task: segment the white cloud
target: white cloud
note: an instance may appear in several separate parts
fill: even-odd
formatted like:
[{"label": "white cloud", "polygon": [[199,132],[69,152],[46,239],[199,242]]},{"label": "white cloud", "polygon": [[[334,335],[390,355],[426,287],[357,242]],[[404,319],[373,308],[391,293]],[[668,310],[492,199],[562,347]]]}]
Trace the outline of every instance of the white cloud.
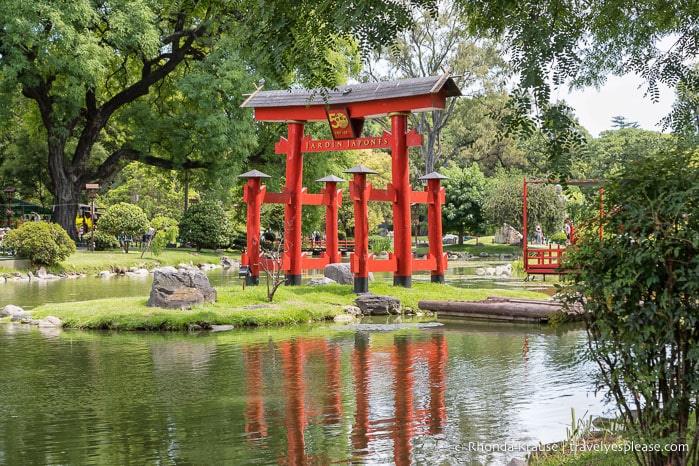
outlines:
[{"label": "white cloud", "polygon": [[604,86],[598,90],[594,88],[588,88],[567,93],[562,89],[556,97],[560,100],[564,100],[575,109],[575,113],[581,123],[593,136],[597,137],[601,131],[612,129],[612,118],[616,116],[622,116],[631,122],[636,122],[645,130],[660,131],[659,121],[670,112],[674,99],[674,92],[665,86],[660,89],[660,100],[655,104],[648,95],[644,96],[646,88],[642,79],[634,75],[627,75],[622,77],[610,76]]}]

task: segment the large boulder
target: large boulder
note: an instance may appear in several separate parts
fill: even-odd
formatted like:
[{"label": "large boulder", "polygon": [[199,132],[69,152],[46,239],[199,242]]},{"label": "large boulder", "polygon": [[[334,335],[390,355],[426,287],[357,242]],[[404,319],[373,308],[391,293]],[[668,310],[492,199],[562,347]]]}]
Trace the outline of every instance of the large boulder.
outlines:
[{"label": "large boulder", "polygon": [[[324,277],[334,280],[337,283],[343,285],[354,285],[354,276],[351,270],[349,263],[333,263],[325,266],[324,271]],[[374,278],[373,273],[370,272],[368,277],[371,282]]]},{"label": "large boulder", "polygon": [[309,286],[322,286],[334,284],[338,283],[336,281],[326,277],[322,277],[324,278],[314,278],[310,280],[307,284]]},{"label": "large boulder", "polygon": [[352,285],[354,282],[354,278],[352,273],[350,269],[350,264],[346,263],[333,263],[325,266],[324,271],[324,277],[334,280],[337,283],[343,285]]},{"label": "large boulder", "polygon": [[15,315],[21,313],[25,313],[26,311],[22,308],[18,306],[10,304],[9,304],[5,306],[0,311],[0,317],[14,316]]},{"label": "large boulder", "polygon": [[522,241],[523,235],[513,227],[505,222],[502,227],[495,232],[494,239],[493,241],[498,244],[502,244],[517,245]]},{"label": "large boulder", "polygon": [[366,293],[359,296],[355,299],[355,303],[360,309],[363,315],[400,315],[402,308],[400,300],[394,297],[381,295],[375,295],[370,293]]},{"label": "large boulder", "polygon": [[180,309],[189,309],[194,306],[217,301],[217,292],[210,284],[207,276],[199,270],[176,271],[160,269],[154,271],[153,283],[149,299],[146,305],[152,307],[156,307]]}]

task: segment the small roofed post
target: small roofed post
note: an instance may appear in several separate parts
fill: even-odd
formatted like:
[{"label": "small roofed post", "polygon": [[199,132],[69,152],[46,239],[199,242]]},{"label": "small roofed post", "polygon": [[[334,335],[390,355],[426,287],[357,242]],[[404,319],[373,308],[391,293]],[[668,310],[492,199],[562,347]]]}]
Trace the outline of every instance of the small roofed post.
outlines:
[{"label": "small roofed post", "polygon": [[430,251],[430,255],[434,258],[436,263],[435,267],[431,272],[431,282],[444,284],[444,276],[447,266],[447,258],[443,251],[442,238],[442,212],[441,207],[445,202],[445,188],[441,186],[441,181],[449,178],[435,171],[420,178],[421,181],[427,181],[427,185],[426,190],[428,194],[427,198],[428,210],[428,239]]},{"label": "small roofed post", "polygon": [[341,255],[339,250],[338,231],[338,209],[342,202],[342,191],[337,189],[337,183],[347,181],[334,175],[330,175],[319,179],[315,181],[319,182],[323,182],[327,185],[322,189],[323,201],[326,207],[326,229],[325,233],[326,239],[326,253],[329,258],[329,263],[341,263]]},{"label": "small roofed post", "polygon": [[369,255],[368,248],[369,227],[368,220],[368,207],[369,193],[371,189],[371,184],[366,182],[366,176],[369,174],[377,174],[377,172],[361,165],[359,165],[344,171],[353,174],[353,179],[350,186],[350,199],[354,202],[355,225],[355,251],[350,262],[352,271],[354,275],[354,293],[359,294],[368,292],[369,273],[368,266]]},{"label": "small roofed post", "polygon": [[237,176],[240,178],[247,178],[247,183],[244,189],[244,200],[247,205],[247,243],[246,252],[241,255],[241,270],[247,268],[248,273],[245,274],[245,285],[259,285],[259,280],[260,262],[261,244],[260,246],[261,234],[260,220],[261,214],[261,207],[266,189],[261,183],[261,178],[269,178],[271,177],[257,170],[253,170]]}]

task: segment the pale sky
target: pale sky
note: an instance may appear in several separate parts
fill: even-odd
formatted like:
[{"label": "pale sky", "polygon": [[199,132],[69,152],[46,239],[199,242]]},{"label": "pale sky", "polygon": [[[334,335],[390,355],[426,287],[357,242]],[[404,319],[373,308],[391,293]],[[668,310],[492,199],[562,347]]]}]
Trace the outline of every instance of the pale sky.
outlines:
[{"label": "pale sky", "polygon": [[573,108],[580,122],[594,137],[598,137],[601,131],[612,129],[612,116],[622,116],[631,122],[637,122],[642,129],[660,131],[660,126],[656,126],[660,119],[670,112],[674,99],[674,92],[668,88],[661,88],[660,99],[658,103],[653,103],[649,96],[644,96],[646,88],[641,79],[634,75],[629,75],[622,77],[609,76],[606,83],[599,91],[593,88],[568,93],[564,90],[559,91],[553,100],[564,100]]}]

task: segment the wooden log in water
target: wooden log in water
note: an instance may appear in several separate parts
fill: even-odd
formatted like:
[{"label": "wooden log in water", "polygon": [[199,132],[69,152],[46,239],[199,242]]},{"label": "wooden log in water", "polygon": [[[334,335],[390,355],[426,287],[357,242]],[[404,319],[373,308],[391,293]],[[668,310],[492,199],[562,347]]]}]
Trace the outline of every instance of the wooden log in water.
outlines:
[{"label": "wooden log in water", "polygon": [[493,296],[485,300],[473,301],[445,301],[423,300],[417,304],[420,309],[436,312],[440,316],[484,320],[534,322],[547,322],[553,319],[568,322],[582,320],[583,314],[579,311],[570,311],[564,310],[560,302],[553,300],[540,300],[521,298],[513,298]]}]

